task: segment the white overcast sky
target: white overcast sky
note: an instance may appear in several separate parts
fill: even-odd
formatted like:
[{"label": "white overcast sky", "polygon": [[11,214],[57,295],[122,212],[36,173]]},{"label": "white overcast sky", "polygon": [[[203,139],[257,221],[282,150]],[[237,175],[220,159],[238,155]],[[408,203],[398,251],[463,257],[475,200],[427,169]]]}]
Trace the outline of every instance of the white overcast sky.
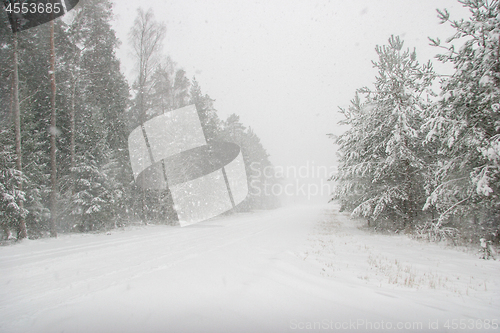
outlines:
[{"label": "white overcast sky", "polygon": [[[255,130],[270,155],[271,162],[277,166],[332,166],[335,162],[334,146],[326,133],[341,133],[337,123],[341,118],[337,107],[347,107],[357,88],[373,85],[376,73],[370,61],[376,59],[375,46],[385,44],[392,33],[404,38],[406,47],[416,47],[418,59],[424,63],[440,51],[428,45],[427,37],[438,37],[444,40],[455,32],[449,25],[439,25],[435,8],[447,8],[455,18],[468,16],[467,11],[455,0],[266,0],[260,1],[216,0],[149,0],[145,1],[115,0],[113,25],[122,44],[117,54],[122,62],[122,70],[130,82],[134,77],[133,66],[127,37],[140,5],[145,10],[153,8],[156,20],[166,23],[167,31],[163,51],[186,70],[189,78],[196,76],[203,91],[216,100],[215,106],[223,120],[232,112],[240,115],[242,122]],[[434,61],[438,70],[447,70]]]}]

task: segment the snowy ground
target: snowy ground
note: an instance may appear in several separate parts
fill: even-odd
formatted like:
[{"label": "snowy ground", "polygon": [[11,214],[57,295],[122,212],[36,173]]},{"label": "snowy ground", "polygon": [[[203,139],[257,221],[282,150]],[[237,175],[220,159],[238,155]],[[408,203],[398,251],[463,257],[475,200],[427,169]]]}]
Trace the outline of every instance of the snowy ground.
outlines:
[{"label": "snowy ground", "polygon": [[373,234],[358,228],[358,224],[331,206],[291,208],[219,218],[187,227],[152,226],[131,228],[106,234],[84,235],[64,235],[56,239],[37,240],[0,248],[0,332],[146,332],[326,332],[330,331],[365,332],[377,331],[426,332],[500,332],[500,261],[478,259],[478,255],[410,239],[405,236],[393,236]]}]

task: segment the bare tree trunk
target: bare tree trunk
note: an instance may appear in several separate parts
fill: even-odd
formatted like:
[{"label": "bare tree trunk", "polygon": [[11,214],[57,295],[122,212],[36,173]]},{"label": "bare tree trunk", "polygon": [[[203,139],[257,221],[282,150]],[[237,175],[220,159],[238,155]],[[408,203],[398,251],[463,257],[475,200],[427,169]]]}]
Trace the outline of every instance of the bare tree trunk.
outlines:
[{"label": "bare tree trunk", "polygon": [[50,57],[50,78],[52,93],[50,98],[51,104],[50,138],[50,148],[51,170],[51,182],[50,205],[51,216],[50,221],[50,237],[57,237],[56,223],[57,209],[57,200],[56,196],[57,192],[57,176],[56,153],[56,91],[55,68],[55,56],[54,33],[54,23],[53,19],[50,23],[50,46],[51,50]]},{"label": "bare tree trunk", "polygon": [[[143,93],[144,89],[143,74],[143,62],[142,55],[141,53],[140,62],[141,66],[140,70],[139,81],[139,101],[140,121],[143,132],[143,135],[145,135],[144,122],[146,118],[146,113],[144,105],[144,97]],[[146,213],[146,197],[145,180],[143,176],[142,181],[142,218],[144,219],[143,223],[147,224]]]},{"label": "bare tree trunk", "polygon": [[70,120],[70,132],[71,130],[70,139],[70,164],[71,168],[75,168],[75,154],[76,156],[75,147],[75,109],[76,87],[77,81],[75,78],[72,83],[72,88],[71,86],[72,92],[71,99]]},{"label": "bare tree trunk", "polygon": [[[164,24],[158,23],[154,20],[154,15],[151,9],[145,14],[142,9],[138,9],[138,15],[129,34],[129,38],[132,45],[139,69],[138,86],[137,107],[139,112],[138,119],[142,127],[147,118],[145,95],[148,88],[148,82],[152,74],[151,69],[156,68],[159,63],[159,55],[162,45],[162,40],[164,39],[166,28]],[[145,216],[147,212],[147,200],[150,196],[146,197],[147,191],[144,187],[144,178],[142,181],[142,215]],[[147,138],[143,127],[144,138],[147,142]]]},{"label": "bare tree trunk", "polygon": [[[15,150],[17,158],[16,161],[16,168],[20,171],[22,177],[22,161],[21,142],[20,119],[20,109],[19,100],[18,85],[19,83],[18,70],[17,33],[13,33],[14,55],[13,78],[13,98],[14,114],[15,136]],[[18,239],[22,239],[27,237],[27,233],[25,220],[22,215],[19,220],[18,231]],[[24,203],[22,199],[17,202],[21,212],[24,210]],[[23,191],[23,183],[21,178],[19,185],[19,191]]]},{"label": "bare tree trunk", "polygon": [[70,118],[70,158],[71,176],[73,180],[71,187],[71,198],[75,193],[75,177],[73,169],[76,165],[76,160],[75,137],[75,109],[76,87],[78,79],[76,78],[72,80],[71,95]]},{"label": "bare tree trunk", "polygon": [[[9,114],[8,119],[14,123],[15,122],[14,117],[14,92],[15,86],[14,73],[14,69],[13,72],[11,75],[11,92],[10,97]],[[14,52],[17,54],[17,49]],[[17,55],[16,54],[16,59],[17,57]]]}]

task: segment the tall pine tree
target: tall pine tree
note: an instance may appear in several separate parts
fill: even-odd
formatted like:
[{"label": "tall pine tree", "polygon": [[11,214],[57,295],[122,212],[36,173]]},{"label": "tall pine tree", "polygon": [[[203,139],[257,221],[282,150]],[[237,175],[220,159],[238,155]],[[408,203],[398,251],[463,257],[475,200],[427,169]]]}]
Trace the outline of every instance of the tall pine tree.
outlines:
[{"label": "tall pine tree", "polygon": [[[433,45],[447,49],[447,53],[437,56],[442,62],[454,64],[455,73],[442,81],[442,91],[441,98],[433,112],[429,114],[425,129],[427,133],[427,142],[431,142],[439,147],[440,161],[435,170],[435,186],[426,203],[426,210],[435,207],[440,214],[440,222],[453,220],[464,223],[463,227],[469,227],[489,233],[500,233],[500,69],[500,1],[460,0],[458,1],[470,10],[471,16],[468,20],[451,20],[450,15],[446,10],[438,12],[441,23],[449,23],[457,32],[447,40],[448,45],[441,45],[440,39],[430,39]],[[462,46],[458,48],[453,45],[461,42]]]},{"label": "tall pine tree", "polygon": [[432,95],[430,88],[434,75],[431,64],[418,65],[415,51],[403,50],[403,41],[398,37],[391,36],[388,45],[375,47],[379,58],[373,65],[378,69],[374,90],[364,88],[359,90],[350,107],[346,110],[341,110],[346,119],[340,124],[349,125],[350,129],[334,140],[339,146],[339,172],[333,178],[337,183],[333,198],[341,201],[345,209],[352,210],[354,215],[365,216],[369,221],[387,219],[406,226],[413,223],[419,214],[425,201],[425,183],[429,173],[428,163],[431,155],[422,144],[423,138],[419,130],[423,120],[424,112],[430,106],[425,95]]}]

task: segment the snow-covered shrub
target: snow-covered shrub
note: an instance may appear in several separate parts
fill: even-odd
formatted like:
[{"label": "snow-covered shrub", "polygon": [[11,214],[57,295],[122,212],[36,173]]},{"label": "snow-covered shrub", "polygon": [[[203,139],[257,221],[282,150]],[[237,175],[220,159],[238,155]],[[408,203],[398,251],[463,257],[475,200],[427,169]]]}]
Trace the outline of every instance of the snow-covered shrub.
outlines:
[{"label": "snow-covered shrub", "polygon": [[458,236],[460,234],[458,229],[453,227],[445,226],[438,222],[428,221],[424,223],[416,226],[414,231],[414,235],[418,238],[423,239],[430,241],[437,242],[445,240],[452,241],[455,245]]}]

